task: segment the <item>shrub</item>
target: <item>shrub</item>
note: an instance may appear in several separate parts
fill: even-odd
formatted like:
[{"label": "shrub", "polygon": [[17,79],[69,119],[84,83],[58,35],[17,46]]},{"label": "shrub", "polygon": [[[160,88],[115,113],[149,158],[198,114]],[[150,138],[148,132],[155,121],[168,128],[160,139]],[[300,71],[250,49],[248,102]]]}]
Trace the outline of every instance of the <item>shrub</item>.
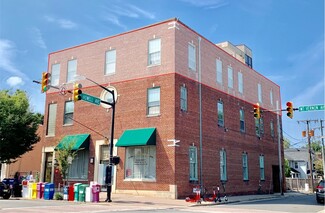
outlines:
[{"label": "shrub", "polygon": [[54,199],[57,200],[63,200],[63,194],[59,192],[54,194]]}]

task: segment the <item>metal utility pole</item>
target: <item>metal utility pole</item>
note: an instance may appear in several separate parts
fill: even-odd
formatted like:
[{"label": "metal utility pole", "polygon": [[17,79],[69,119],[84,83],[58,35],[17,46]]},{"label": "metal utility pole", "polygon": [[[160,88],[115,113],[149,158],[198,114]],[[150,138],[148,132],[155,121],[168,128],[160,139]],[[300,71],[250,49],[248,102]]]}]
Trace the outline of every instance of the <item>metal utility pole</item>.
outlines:
[{"label": "metal utility pole", "polygon": [[316,122],[318,122],[318,120],[303,120],[299,121],[298,120],[298,125],[299,123],[300,122],[306,123],[307,127],[307,137],[309,149],[309,155],[310,167],[310,171],[312,188],[312,192],[314,192],[314,186],[313,169],[312,152],[311,148],[310,135],[310,131],[309,124],[311,121]]},{"label": "metal utility pole", "polygon": [[322,148],[322,156],[323,172],[323,180],[325,180],[325,165],[324,150],[324,137],[323,128],[323,124],[324,120],[320,120],[320,125],[321,123],[320,129],[321,127],[321,132]]},{"label": "metal utility pole", "polygon": [[281,195],[285,195],[283,193],[283,182],[282,167],[282,163],[281,140],[281,134],[282,136],[280,125],[280,119],[279,112],[280,114],[279,108],[279,104],[277,100],[276,104],[277,112],[277,124],[278,140],[278,153],[279,169],[279,173],[280,187],[280,191]]}]

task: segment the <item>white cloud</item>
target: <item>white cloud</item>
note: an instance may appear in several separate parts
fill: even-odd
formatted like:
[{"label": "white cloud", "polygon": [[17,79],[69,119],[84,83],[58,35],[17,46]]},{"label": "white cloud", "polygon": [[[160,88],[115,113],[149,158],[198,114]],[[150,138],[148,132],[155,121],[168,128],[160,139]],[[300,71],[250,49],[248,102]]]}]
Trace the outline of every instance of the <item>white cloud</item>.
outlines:
[{"label": "white cloud", "polygon": [[33,28],[32,31],[34,42],[36,45],[43,49],[46,49],[47,47],[43,38],[41,31],[37,28]]},{"label": "white cloud", "polygon": [[293,98],[293,103],[294,101],[295,105],[321,104],[322,103],[315,103],[315,101],[317,102],[322,101],[320,102],[324,102],[324,83],[323,79],[319,79],[321,80],[316,84],[310,87],[307,87],[304,92]]},{"label": "white cloud", "polygon": [[9,78],[6,80],[6,83],[11,87],[16,87],[22,85],[24,85],[24,83],[21,77],[15,76],[13,76]]},{"label": "white cloud", "polygon": [[193,6],[198,7],[203,7],[209,9],[215,9],[228,5],[228,4],[229,3],[224,0],[180,0],[186,3],[192,4]]},{"label": "white cloud", "polygon": [[0,71],[1,69],[12,74],[19,76],[25,76],[25,74],[20,71],[15,65],[13,62],[13,58],[14,58],[17,52],[17,51],[13,42],[9,40],[1,39],[0,40]]},{"label": "white cloud", "polygon": [[64,19],[56,18],[49,16],[45,16],[45,18],[48,22],[56,24],[60,27],[66,29],[73,29],[78,27],[78,25],[74,22],[70,20]]},{"label": "white cloud", "polygon": [[109,14],[108,16],[107,14],[104,18],[104,20],[108,21],[115,25],[124,29],[125,30],[128,28],[120,22],[119,18],[115,15]]},{"label": "white cloud", "polygon": [[127,6],[133,10],[133,12],[134,12],[145,17],[145,18],[154,19],[155,19],[155,15],[154,14],[144,10],[140,8],[133,5],[129,5]]},{"label": "white cloud", "polygon": [[139,18],[155,19],[155,17],[154,13],[152,13],[136,6],[131,4],[124,4],[126,5],[117,6],[117,5],[106,7],[104,8],[109,12],[106,12],[104,16],[103,14],[104,19],[126,30],[127,27],[119,20],[123,17],[141,19]]}]

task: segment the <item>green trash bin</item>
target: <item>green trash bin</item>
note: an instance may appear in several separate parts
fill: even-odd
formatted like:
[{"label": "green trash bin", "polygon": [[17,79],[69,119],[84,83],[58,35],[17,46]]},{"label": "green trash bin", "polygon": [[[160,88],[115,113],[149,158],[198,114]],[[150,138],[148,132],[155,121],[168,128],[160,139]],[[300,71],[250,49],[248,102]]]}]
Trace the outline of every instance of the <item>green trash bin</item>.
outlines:
[{"label": "green trash bin", "polygon": [[75,183],[74,186],[74,201],[79,201],[79,190],[81,183]]},{"label": "green trash bin", "polygon": [[86,188],[86,187],[90,187],[89,186],[88,184],[81,184],[79,187],[79,201],[81,202],[85,202]]}]

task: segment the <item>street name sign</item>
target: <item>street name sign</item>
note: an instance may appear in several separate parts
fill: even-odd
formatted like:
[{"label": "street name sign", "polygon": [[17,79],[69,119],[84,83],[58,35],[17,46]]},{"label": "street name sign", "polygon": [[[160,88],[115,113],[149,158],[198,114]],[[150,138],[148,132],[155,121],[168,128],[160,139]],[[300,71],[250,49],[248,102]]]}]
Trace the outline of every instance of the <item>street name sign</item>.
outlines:
[{"label": "street name sign", "polygon": [[299,112],[312,111],[316,111],[325,110],[324,104],[320,104],[318,105],[304,106],[300,106],[299,108]]},{"label": "street name sign", "polygon": [[84,93],[82,93],[81,95],[80,93],[81,99],[82,100],[96,105],[100,105],[101,101],[101,99],[97,97],[92,96]]}]

